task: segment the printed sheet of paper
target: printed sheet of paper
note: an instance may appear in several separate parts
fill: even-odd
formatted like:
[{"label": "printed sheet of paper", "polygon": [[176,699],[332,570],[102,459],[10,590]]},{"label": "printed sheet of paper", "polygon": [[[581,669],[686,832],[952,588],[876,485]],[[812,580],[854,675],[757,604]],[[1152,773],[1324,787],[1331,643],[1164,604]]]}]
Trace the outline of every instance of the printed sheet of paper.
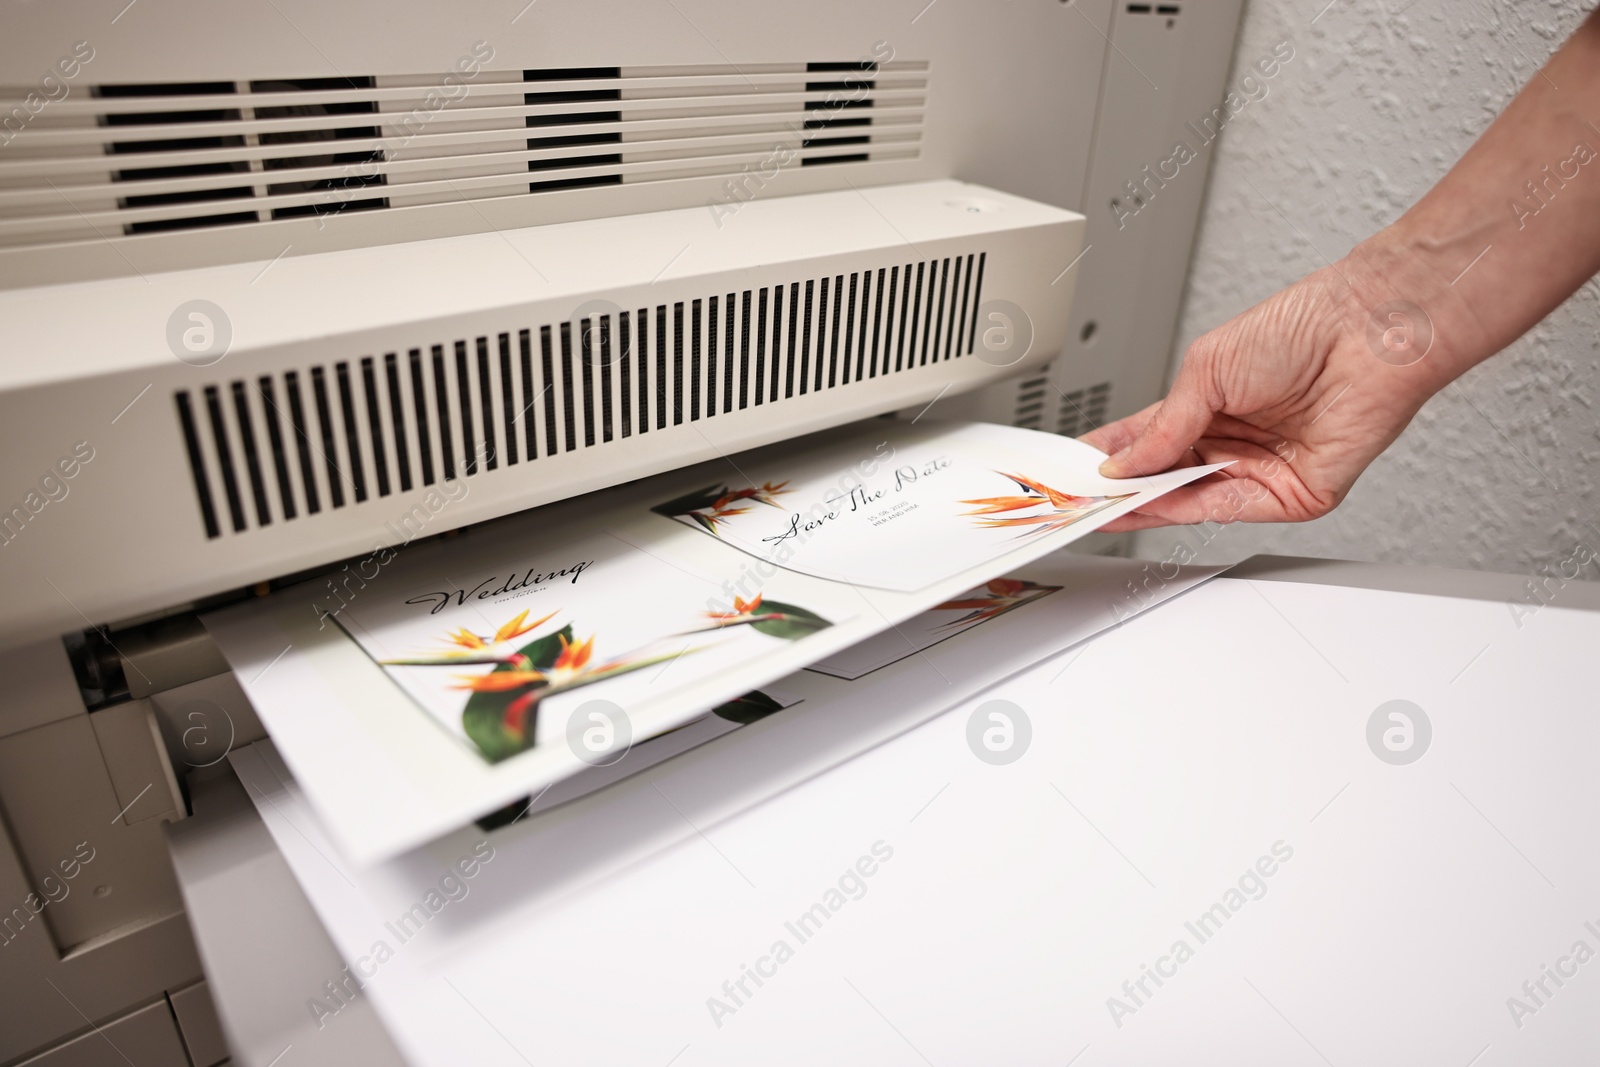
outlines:
[{"label": "printed sheet of paper", "polygon": [[892,441],[888,433],[865,454],[858,445],[740,465],[741,479],[717,481],[656,505],[654,511],[695,527],[770,564],[832,580],[909,592],[920,590],[953,572],[982,564],[1026,542],[1075,527],[1084,534],[1106,522],[1137,494],[1139,486],[1110,482],[1095,471],[1104,455],[1074,439],[991,425],[958,426],[926,440]]},{"label": "printed sheet of paper", "polygon": [[[1201,583],[1221,569],[1185,567],[1152,586],[1138,561],[1058,554],[1026,568],[1039,582],[1063,588],[1022,610],[1006,613],[901,661],[852,683],[803,670],[768,689],[804,702],[652,766],[639,764],[632,776],[547,813],[486,834],[472,825],[406,855],[361,870],[343,863],[270,741],[237,751],[229,758],[332,939],[349,960],[370,957],[378,940],[396,947],[395,955],[364,980],[363,990],[410,1061],[428,1065],[473,1061],[520,1063],[445,982],[525,982],[529,951],[552,952],[548,938],[571,903],[586,900],[678,843],[704,834],[721,843],[728,821],[842,763],[872,750],[1008,677]],[[401,947],[386,924],[407,913],[458,859],[475,854],[493,854],[461,901],[452,901]],[[594,1031],[569,1018],[545,1029],[542,1049],[557,1059],[593,1054]],[[742,889],[742,883],[711,848],[695,841],[717,874]],[[550,790],[572,787],[598,772],[587,770]],[[1071,653],[1046,667],[1053,677],[1072,662]],[[645,753],[649,745],[630,753],[619,768]],[[596,934],[574,931],[574,945]],[[714,990],[725,976],[719,971],[707,986]],[[759,920],[771,924],[769,906]],[[649,744],[668,743],[676,732]]]},{"label": "printed sheet of paper", "polygon": [[858,594],[795,574],[774,575],[749,599],[725,596],[732,572],[663,543],[636,548],[622,515],[614,532],[571,508],[565,515],[495,524],[465,537],[412,546],[360,586],[310,583],[205,618],[260,716],[348,856],[363,864],[390,855],[527,798],[580,771],[608,765],[625,753],[834,650],[857,635],[832,633],[856,620],[864,607]]},{"label": "printed sheet of paper", "polygon": [[[359,865],[380,861],[519,802],[640,743],[694,721],[716,706],[832,656],[1065,544],[1143,501],[1210,471],[1199,467],[1132,482],[1109,482],[1093,474],[1100,454],[1070,439],[1014,428],[875,420],[481,524],[458,537],[402,546],[374,574],[354,583],[342,572],[204,617],[273,740],[346,856]],[[853,487],[907,483],[905,460],[921,463],[929,486],[951,475],[940,494],[907,494],[905,516],[875,527],[858,516],[792,540],[798,552],[779,567],[703,530],[701,524],[651,512],[650,501],[680,499],[714,479],[765,470],[744,487],[770,494],[770,478],[801,488],[836,485],[847,501]],[[898,555],[907,561],[896,580],[914,592],[808,574],[813,551],[835,571],[858,575]],[[1090,505],[1044,492],[1057,484],[1106,499]],[[1037,493],[999,470],[1039,473]],[[867,468],[868,457],[899,465]]]}]

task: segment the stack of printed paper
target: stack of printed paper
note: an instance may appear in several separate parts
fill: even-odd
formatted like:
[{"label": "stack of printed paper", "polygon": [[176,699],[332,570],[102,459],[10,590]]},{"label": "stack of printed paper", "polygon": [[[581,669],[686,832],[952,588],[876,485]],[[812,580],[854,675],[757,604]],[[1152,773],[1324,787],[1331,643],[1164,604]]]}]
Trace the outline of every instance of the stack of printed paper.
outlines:
[{"label": "stack of printed paper", "polygon": [[807,666],[841,679],[857,678],[962,630],[1052,594],[1052,586],[1022,577],[994,580],[1215,467],[1197,467],[1145,479],[1110,481],[1095,473],[1102,454],[1072,439],[1008,427],[876,420],[508,517],[452,537],[376,554],[375,572],[345,570],[205,619],[301,788],[344,855],[357,865],[380,861],[498,811],[519,815],[576,793],[554,785],[582,771],[589,784],[633,772],[664,756],[624,759],[636,744],[669,756],[793,702],[773,682]]}]

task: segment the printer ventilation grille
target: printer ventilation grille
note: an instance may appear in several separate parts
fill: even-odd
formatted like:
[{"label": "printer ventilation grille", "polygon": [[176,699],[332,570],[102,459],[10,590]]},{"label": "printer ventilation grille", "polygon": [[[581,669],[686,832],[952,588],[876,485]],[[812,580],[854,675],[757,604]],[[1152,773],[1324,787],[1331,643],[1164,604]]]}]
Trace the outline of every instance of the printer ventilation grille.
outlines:
[{"label": "printer ventilation grille", "polygon": [[1103,381],[1090,386],[1079,388],[1061,394],[1057,431],[1060,435],[1076,437],[1098,428],[1104,424],[1108,413],[1111,385],[1110,381]]},{"label": "printer ventilation grille", "polygon": [[1018,383],[1016,401],[1012,419],[1013,425],[1024,428],[1038,429],[1041,425],[1048,381],[1048,368],[1046,374],[1026,379]]},{"label": "printer ventilation grille", "polygon": [[455,479],[517,467],[647,434],[678,433],[686,425],[906,372],[972,354],[988,253],[974,252],[639,307],[591,301],[572,320],[498,330],[175,392],[176,413],[207,538],[298,519]]},{"label": "printer ventilation grille", "polygon": [[[146,233],[258,224],[307,217],[338,226],[336,217],[359,212],[524,196],[588,187],[732,175],[759,186],[774,168],[916,159],[920,151],[929,63],[864,60],[729,65],[492,70],[468,63],[469,73],[101,85],[48,106],[10,138],[0,166],[0,247],[32,247]],[[0,85],[0,112],[29,91]]]}]

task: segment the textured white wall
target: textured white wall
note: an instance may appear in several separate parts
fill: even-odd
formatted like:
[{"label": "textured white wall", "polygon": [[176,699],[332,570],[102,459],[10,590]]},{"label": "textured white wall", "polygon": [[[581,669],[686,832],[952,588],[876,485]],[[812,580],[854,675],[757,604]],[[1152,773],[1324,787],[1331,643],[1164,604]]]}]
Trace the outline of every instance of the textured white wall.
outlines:
[{"label": "textured white wall", "polygon": [[[1178,332],[1174,367],[1189,341],[1347,250],[1398,216],[1446,171],[1593,5],[1569,0],[1336,0],[1318,17],[1324,0],[1252,0],[1246,8],[1231,81],[1287,35],[1298,51],[1264,97],[1237,116],[1219,138]],[[1592,281],[1528,335],[1433,398],[1392,448],[1369,468],[1341,508],[1313,524],[1233,527],[1218,530],[1199,558],[1207,562],[1231,562],[1261,552],[1535,573],[1558,568],[1580,541],[1600,549],[1600,410],[1600,283]],[[1151,559],[1167,559],[1179,538],[1196,545],[1197,533],[1163,530],[1137,535],[1136,554]],[[1583,576],[1600,578],[1600,565],[1590,564]]]}]

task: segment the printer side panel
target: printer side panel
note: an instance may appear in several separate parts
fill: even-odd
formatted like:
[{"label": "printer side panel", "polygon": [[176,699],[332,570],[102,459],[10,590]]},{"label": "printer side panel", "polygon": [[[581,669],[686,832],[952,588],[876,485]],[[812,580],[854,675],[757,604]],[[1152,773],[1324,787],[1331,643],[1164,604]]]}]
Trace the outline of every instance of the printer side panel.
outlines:
[{"label": "printer side panel", "polygon": [[[1097,103],[1093,144],[1079,199],[1054,202],[1080,211],[1087,218],[1083,255],[1073,271],[1078,283],[1065,344],[1050,364],[951,402],[960,415],[1076,436],[1156,402],[1161,396],[1217,136],[1234,116],[1227,97],[1259,99],[1273,90],[1273,81],[1255,65],[1264,58],[1277,77],[1292,76],[1274,56],[1240,56],[1238,70],[1230,70],[1242,4],[1236,0],[1219,3],[1124,3],[1106,9],[1103,80]],[[1029,183],[1040,167],[1022,153],[1004,161],[1015,183]],[[1002,183],[998,164],[962,175],[978,181]]]}]

